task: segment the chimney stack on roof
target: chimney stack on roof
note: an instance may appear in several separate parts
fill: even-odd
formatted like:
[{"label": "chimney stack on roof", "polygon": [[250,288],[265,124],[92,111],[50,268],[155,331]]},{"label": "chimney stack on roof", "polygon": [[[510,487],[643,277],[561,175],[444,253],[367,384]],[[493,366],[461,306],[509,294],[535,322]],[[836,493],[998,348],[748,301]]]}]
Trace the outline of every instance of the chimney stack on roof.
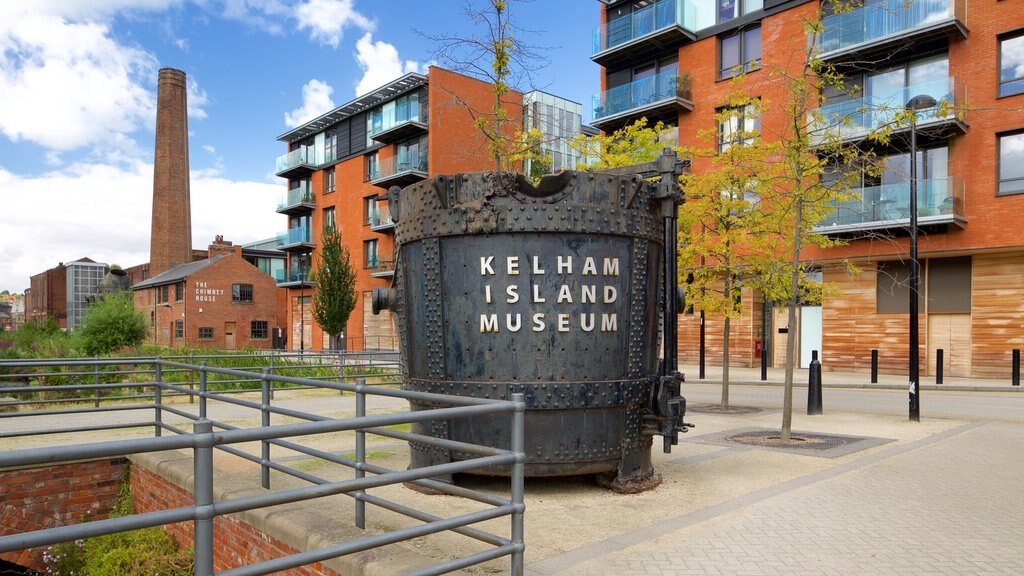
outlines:
[{"label": "chimney stack on roof", "polygon": [[174,267],[192,261],[189,173],[187,105],[187,83],[185,73],[176,69],[164,68],[159,71],[152,215],[150,266],[150,275],[154,276]]}]

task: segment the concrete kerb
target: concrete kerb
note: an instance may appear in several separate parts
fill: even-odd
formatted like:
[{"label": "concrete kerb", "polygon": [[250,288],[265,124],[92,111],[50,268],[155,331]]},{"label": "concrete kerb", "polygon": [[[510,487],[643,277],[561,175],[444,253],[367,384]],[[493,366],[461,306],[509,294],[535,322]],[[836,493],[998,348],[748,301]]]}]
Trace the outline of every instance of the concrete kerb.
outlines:
[{"label": "concrete kerb", "polygon": [[[323,505],[322,499],[241,512],[233,515],[239,520],[298,551],[306,551],[364,537],[367,533],[324,511],[338,508]],[[421,555],[400,544],[392,544],[381,550],[370,550],[327,560],[322,563],[339,574],[365,576],[380,576],[411,571],[435,564],[439,560]],[[132,463],[154,473],[187,492],[194,493],[194,481],[191,457],[176,451],[133,455],[128,458]],[[218,502],[265,493],[256,484],[257,480],[247,481],[215,469],[214,501]],[[344,498],[349,503],[348,496],[329,497],[336,499]]]}]

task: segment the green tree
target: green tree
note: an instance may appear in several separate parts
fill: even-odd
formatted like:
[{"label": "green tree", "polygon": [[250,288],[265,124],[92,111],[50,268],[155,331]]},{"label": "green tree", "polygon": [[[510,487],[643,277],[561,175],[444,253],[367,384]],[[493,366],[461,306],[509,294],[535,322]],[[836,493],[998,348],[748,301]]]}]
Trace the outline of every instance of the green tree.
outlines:
[{"label": "green tree", "polygon": [[318,264],[310,277],[314,283],[313,310],[314,319],[324,332],[330,335],[330,348],[335,349],[340,348],[340,336],[344,331],[350,315],[356,304],[356,292],[355,288],[356,272],[352,264],[348,248],[341,243],[341,231],[335,228],[324,230],[321,239]]},{"label": "green tree", "polygon": [[495,160],[495,170],[510,170],[516,160],[530,153],[531,140],[518,125],[509,125],[514,119],[509,116],[508,109],[520,107],[521,101],[512,91],[523,93],[533,88],[532,75],[547,65],[547,60],[538,52],[539,48],[528,43],[523,39],[533,32],[517,26],[511,13],[511,6],[518,0],[486,0],[484,8],[467,2],[465,14],[479,34],[469,35],[449,33],[433,35],[419,33],[435,44],[434,56],[447,67],[490,83],[494,97],[488,110],[479,110],[456,94],[452,94],[470,114],[476,126],[487,140],[490,156]]},{"label": "green tree", "polygon": [[110,294],[91,305],[88,310],[84,326],[77,331],[82,343],[82,352],[91,356],[108,354],[123,348],[137,345],[143,342],[147,334],[147,323],[143,314],[136,309],[133,295],[128,292],[119,292]]},{"label": "green tree", "polygon": [[650,127],[646,118],[642,117],[633,123],[625,126],[609,134],[593,136],[577,135],[568,145],[583,157],[596,158],[594,162],[584,168],[594,171],[633,165],[653,161],[660,155],[664,147],[670,145],[673,128],[667,127],[660,121]]}]

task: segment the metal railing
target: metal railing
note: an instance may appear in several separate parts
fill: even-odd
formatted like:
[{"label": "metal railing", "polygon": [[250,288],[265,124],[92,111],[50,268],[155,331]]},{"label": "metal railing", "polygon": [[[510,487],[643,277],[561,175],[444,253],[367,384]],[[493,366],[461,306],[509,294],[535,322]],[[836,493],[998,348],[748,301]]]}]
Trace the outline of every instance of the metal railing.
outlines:
[{"label": "metal railing", "polygon": [[[509,555],[512,574],[523,574],[524,402],[521,394],[512,394],[512,401],[459,397],[367,385],[365,375],[353,379],[346,373],[332,381],[283,376],[264,366],[259,372],[192,364],[160,358],[123,358],[94,360],[0,361],[0,375],[31,380],[37,372],[69,376],[96,375],[113,364],[111,373],[131,382],[42,386],[27,381],[5,387],[3,393],[36,395],[41,392],[88,393],[119,387],[138,392],[118,400],[150,398],[148,403],[79,407],[0,413],[0,423],[7,419],[152,410],[152,420],[0,432],[0,438],[91,432],[125,428],[153,428],[153,437],[7,451],[0,454],[0,469],[66,463],[84,459],[117,457],[175,449],[192,449],[195,487],[193,505],[0,537],[0,552],[33,548],[108,534],[187,521],[194,522],[195,575],[213,575],[213,519],[217,516],[342,494],[354,498],[354,525],[365,529],[367,503],[418,520],[419,524],[228,570],[217,574],[244,575],[267,574],[435,533],[452,531],[489,544],[490,548],[420,570],[414,574],[441,574]],[[214,465],[212,453],[215,448],[260,465],[260,485],[269,491],[271,470],[314,484],[217,502],[213,500]],[[513,419],[509,449],[481,446],[391,429],[396,425],[450,418],[456,419],[505,414]],[[473,456],[468,459],[408,470],[392,470],[366,461],[366,438],[368,434],[450,450]],[[483,509],[444,518],[365,492],[369,489],[401,483],[411,483],[488,506]],[[355,418],[338,419],[273,405],[275,385],[319,388],[355,395]],[[431,478],[495,466],[506,466],[510,471],[510,496],[506,498],[438,481]],[[354,478],[338,481],[328,480],[271,458],[271,445],[354,469]],[[346,430],[355,434],[355,458],[347,458],[285,439]],[[260,415],[261,427],[243,428],[209,419],[208,404],[212,401],[253,410]],[[367,416],[366,396],[401,398],[443,406],[435,409]],[[231,396],[211,389],[211,376],[233,381],[259,381],[260,402]],[[469,525],[507,515],[510,519],[509,537],[492,534]],[[166,401],[170,395],[186,395],[199,403],[196,412]],[[187,373],[199,376],[195,386],[169,381],[168,375]],[[346,366],[364,366],[367,353],[351,358],[333,353]],[[271,415],[300,419],[304,423],[270,426]],[[248,442],[260,442],[260,455],[251,454],[233,445]],[[169,414],[193,423],[191,432],[164,419]],[[289,355],[303,362],[314,355]],[[152,376],[151,380],[137,382],[140,373]]]},{"label": "metal railing", "polygon": [[304,165],[315,166],[316,164],[313,146],[302,146],[298,148],[278,157],[276,161],[276,173],[280,173],[293,168]]},{"label": "metal railing", "polygon": [[[815,227],[815,231],[824,233],[849,229],[892,227],[903,227],[910,221],[910,182],[898,183],[863,187],[852,190],[858,193],[856,198],[847,201],[835,203],[834,211]],[[965,195],[962,183],[952,178],[918,179],[917,212],[922,224],[951,222],[964,216]]]},{"label": "metal railing", "polygon": [[677,98],[691,100],[691,90],[688,75],[680,76],[677,70],[669,70],[613,88],[593,96],[593,119],[598,120],[662,101]]},{"label": "metal railing", "polygon": [[279,234],[277,238],[277,246],[285,246],[299,244],[311,243],[311,229],[305,226],[300,226],[291,228]]},{"label": "metal railing", "polygon": [[278,202],[277,209],[282,210],[303,204],[315,204],[315,197],[310,184],[306,181],[302,181],[298,187],[289,189]]},{"label": "metal railing", "polygon": [[384,132],[404,123],[411,122],[426,122],[426,107],[421,108],[419,101],[405,100],[395,103],[394,107],[383,107],[378,111],[373,112],[368,123],[368,134],[371,138],[379,133]]},{"label": "metal railing", "polygon": [[617,19],[594,30],[592,54],[596,54],[626,43],[670,26],[677,25],[692,32],[696,29],[696,10],[693,2],[681,0],[658,0],[657,2],[635,11],[628,16]]},{"label": "metal railing", "polygon": [[[845,140],[862,138],[875,131],[894,124],[905,113],[905,105],[912,98],[918,95],[932,96],[938,104],[934,107],[918,111],[916,121],[919,128],[942,122],[950,122],[957,119],[956,107],[965,104],[964,86],[955,77],[945,77],[917,84],[906,86],[899,90],[823,105],[811,114],[811,140],[817,144],[834,137]],[[906,128],[909,124],[905,120],[902,125],[895,126],[896,130]]]},{"label": "metal railing", "polygon": [[963,19],[964,9],[964,0],[917,0],[910,2],[903,0],[886,0],[881,2],[874,2],[854,10],[825,17],[821,22],[820,48],[823,53],[846,49],[858,45],[882,40],[951,19]]}]

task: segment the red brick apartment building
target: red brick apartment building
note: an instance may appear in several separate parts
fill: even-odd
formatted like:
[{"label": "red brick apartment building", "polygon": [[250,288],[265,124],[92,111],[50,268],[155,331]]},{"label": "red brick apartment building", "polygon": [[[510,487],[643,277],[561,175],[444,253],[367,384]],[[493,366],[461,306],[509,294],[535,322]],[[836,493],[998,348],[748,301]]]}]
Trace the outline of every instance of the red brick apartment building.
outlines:
[{"label": "red brick apartment building", "polygon": [[[824,104],[823,113],[851,119],[840,128],[842,138],[858,143],[881,119],[864,110],[878,103],[900,108],[918,94],[969,108],[965,116],[941,115],[939,106],[918,113],[919,260],[921,264],[920,357],[922,374],[934,373],[936,349],[944,349],[945,375],[1009,376],[1011,349],[1024,347],[1024,238],[1019,224],[1024,205],[1024,15],[1019,2],[996,0],[869,0],[848,13],[834,14],[825,0],[602,0],[592,59],[603,67],[600,93],[594,99],[594,125],[608,132],[644,116],[676,125],[681,144],[700,145],[698,130],[716,130],[715,110],[725,105],[736,67],[746,70],[745,85],[768,106],[760,121],[763,137],[770,139],[785,93],[770,71],[801,65],[807,44],[803,23],[821,19],[820,56],[844,73],[848,84],[862,87],[860,95],[835,95]],[[849,244],[839,248],[807,251],[801,257],[819,267],[824,280],[838,284],[839,294],[819,307],[803,307],[799,327],[788,328],[783,310],[766,307],[756,294],[744,294],[744,318],[731,324],[731,358],[739,365],[754,365],[762,348],[781,366],[786,336],[800,338],[801,364],[806,366],[812,349],[820,350],[826,370],[868,371],[872,349],[880,350],[882,372],[906,373],[909,356],[909,139],[905,128],[895,135],[889,148],[876,152],[885,158],[885,169],[878,178],[863,177],[859,200],[838,206],[815,232],[845,238]],[[698,318],[690,316],[680,323],[680,348],[685,361],[697,360]],[[721,321],[710,317],[706,321],[708,358],[721,358]],[[852,278],[836,263],[853,260],[862,272]]]},{"label": "red brick apartment building", "polygon": [[[426,74],[410,73],[370,93],[360,97],[280,136],[278,140],[287,143],[289,152],[277,159],[276,175],[288,180],[288,189],[276,211],[288,217],[288,229],[279,236],[279,249],[288,254],[285,278],[277,284],[287,289],[288,348],[293,349],[327,349],[329,338],[313,320],[310,270],[316,267],[316,250],[325,226],[337,227],[357,269],[358,301],[345,331],[347,349],[398,349],[398,342],[390,314],[372,315],[372,289],[390,286],[394,271],[394,235],[384,193],[392,186],[405,186],[434,175],[495,169],[484,135],[475,127],[470,111],[490,111],[494,96],[490,84],[434,66]],[[510,134],[522,124],[523,103],[521,94],[511,93],[504,96]]]},{"label": "red brick apartment building", "polygon": [[136,306],[149,320],[151,328],[149,343],[172,347],[179,346],[206,347],[221,349],[271,348],[275,342],[275,332],[281,333],[284,322],[275,279],[242,257],[241,247],[222,246],[215,243],[211,247],[209,258],[178,265],[162,273],[133,285]]}]

